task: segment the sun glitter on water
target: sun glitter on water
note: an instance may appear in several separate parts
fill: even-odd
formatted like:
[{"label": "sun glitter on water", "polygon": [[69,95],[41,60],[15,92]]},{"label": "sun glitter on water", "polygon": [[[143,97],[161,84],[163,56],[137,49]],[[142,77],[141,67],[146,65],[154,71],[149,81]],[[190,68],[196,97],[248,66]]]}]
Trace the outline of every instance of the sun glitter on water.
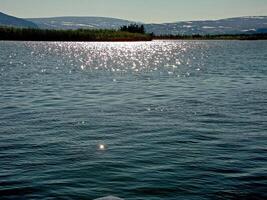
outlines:
[{"label": "sun glitter on water", "polygon": [[99,144],[98,147],[98,149],[102,151],[105,150],[106,150],[106,148],[105,144]]}]

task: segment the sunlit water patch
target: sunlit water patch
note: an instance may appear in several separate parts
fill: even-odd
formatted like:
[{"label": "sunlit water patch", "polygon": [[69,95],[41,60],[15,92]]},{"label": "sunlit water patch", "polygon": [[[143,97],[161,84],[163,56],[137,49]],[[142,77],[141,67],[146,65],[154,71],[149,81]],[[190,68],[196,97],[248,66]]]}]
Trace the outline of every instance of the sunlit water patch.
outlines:
[{"label": "sunlit water patch", "polygon": [[[196,43],[182,42],[176,43],[163,41],[161,42],[111,43],[67,43],[57,42],[44,44],[42,43],[28,43],[24,45],[32,50],[31,55],[44,62],[49,57],[49,61],[53,60],[56,65],[56,69],[66,70],[70,72],[70,73],[78,70],[90,73],[104,73],[122,75],[131,75],[166,76],[177,77],[184,76],[188,76],[191,74],[197,74],[203,66],[203,61],[207,56],[205,52],[209,46],[201,42]],[[46,69],[41,69],[41,72],[46,72]]]}]

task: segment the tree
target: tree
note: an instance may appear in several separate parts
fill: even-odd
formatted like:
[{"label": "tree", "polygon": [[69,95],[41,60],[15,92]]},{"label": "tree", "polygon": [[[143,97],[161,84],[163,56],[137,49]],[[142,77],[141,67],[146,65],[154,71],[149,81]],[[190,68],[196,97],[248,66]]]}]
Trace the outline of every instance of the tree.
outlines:
[{"label": "tree", "polygon": [[125,25],[121,27],[120,26],[120,31],[134,33],[139,33],[144,34],[145,32],[145,30],[144,25],[132,24],[128,25]]}]

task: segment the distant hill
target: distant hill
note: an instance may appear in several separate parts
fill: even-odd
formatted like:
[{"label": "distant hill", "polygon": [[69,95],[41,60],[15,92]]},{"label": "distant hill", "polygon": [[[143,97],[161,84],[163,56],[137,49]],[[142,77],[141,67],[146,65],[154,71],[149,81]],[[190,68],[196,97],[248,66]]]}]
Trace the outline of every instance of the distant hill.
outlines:
[{"label": "distant hill", "polygon": [[217,20],[193,21],[187,21],[174,23],[152,24],[146,24],[146,32],[153,32],[157,35],[164,34],[172,34],[176,35],[177,34],[186,35],[199,34],[203,35],[210,34],[212,35],[217,34],[243,34],[260,33],[266,31],[267,25],[267,16],[259,16],[255,17],[242,17],[225,19]]},{"label": "distant hill", "polygon": [[[198,34],[203,35],[211,34],[209,35],[224,34],[244,34],[267,33],[267,16],[252,16],[250,17],[240,17],[217,20],[189,21],[176,22],[172,23],[152,24],[144,24],[145,26],[146,32],[151,33],[153,32],[156,35],[164,35],[169,34],[178,35],[194,35]],[[14,26],[19,27],[28,27],[46,29],[61,29],[65,30],[70,29],[117,29],[124,25],[128,25],[136,22],[120,19],[104,17],[63,17],[41,18],[37,18],[21,19],[4,14],[0,12],[0,25]]]},{"label": "distant hill", "polygon": [[[215,34],[239,34],[248,33],[248,34],[261,32],[262,30],[266,31],[267,25],[267,16],[259,16],[255,17],[243,17],[215,20],[193,21],[188,21],[171,23],[153,24],[145,24],[146,32],[152,32],[157,35],[164,34],[177,34],[186,35],[199,34],[203,35],[208,34],[214,35]],[[54,29],[78,29],[82,28],[97,29],[117,29],[123,25],[131,24],[136,22],[131,21],[113,18],[99,17],[57,17],[53,18],[44,18],[26,19],[33,22],[41,28]]]},{"label": "distant hill", "polygon": [[4,14],[5,13],[0,12],[0,26],[9,26],[22,27],[37,28],[37,25],[32,22],[19,18],[18,18]]},{"label": "distant hill", "polygon": [[103,17],[56,17],[52,18],[32,18],[26,19],[38,25],[38,27],[45,29],[82,29],[80,28],[87,29],[117,29],[122,26],[130,24],[135,22],[120,19]]}]

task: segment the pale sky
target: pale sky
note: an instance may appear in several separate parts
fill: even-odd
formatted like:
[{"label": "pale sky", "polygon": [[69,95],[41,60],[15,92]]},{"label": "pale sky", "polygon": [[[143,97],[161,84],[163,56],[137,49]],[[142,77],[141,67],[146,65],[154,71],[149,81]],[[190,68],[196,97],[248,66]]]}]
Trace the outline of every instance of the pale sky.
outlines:
[{"label": "pale sky", "polygon": [[267,16],[267,0],[0,0],[0,12],[2,12],[19,17],[25,18],[36,17],[70,16],[96,16],[111,17],[132,20],[134,21],[151,23],[172,22],[187,20],[217,19],[241,16]]}]

